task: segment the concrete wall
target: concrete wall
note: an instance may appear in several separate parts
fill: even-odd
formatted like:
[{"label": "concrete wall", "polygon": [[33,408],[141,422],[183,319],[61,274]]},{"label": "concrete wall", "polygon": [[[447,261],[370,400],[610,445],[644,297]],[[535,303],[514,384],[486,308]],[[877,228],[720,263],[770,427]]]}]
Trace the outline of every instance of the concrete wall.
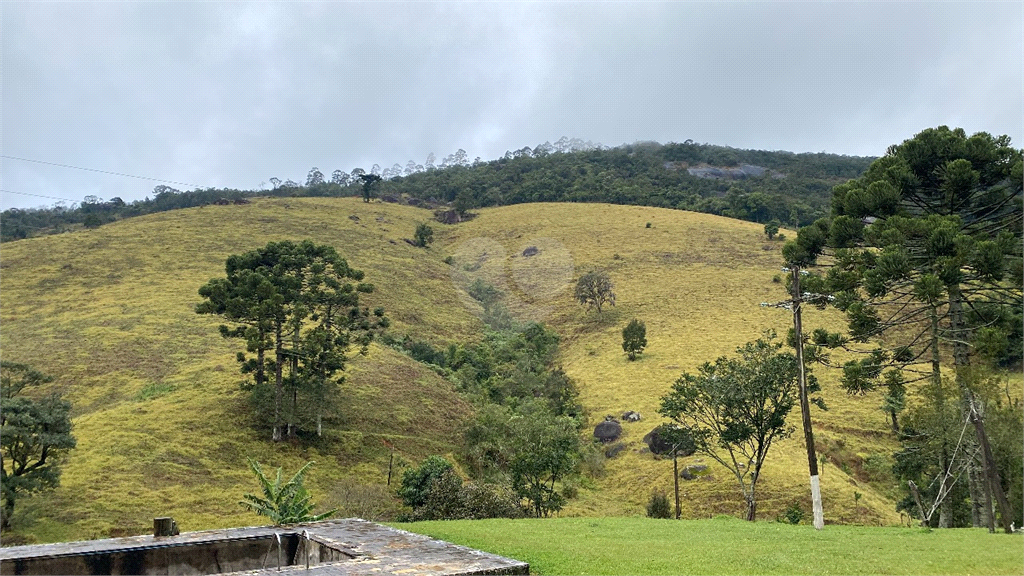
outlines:
[{"label": "concrete wall", "polygon": [[[257,570],[263,567],[276,569],[278,565],[278,546],[275,536],[260,537],[130,549],[92,553],[33,557],[4,562],[4,573],[22,574],[107,575],[121,575],[134,574],[186,576],[216,574],[247,570]],[[281,534],[280,565],[293,565],[302,538],[296,533]],[[318,549],[318,560],[324,554]]]}]

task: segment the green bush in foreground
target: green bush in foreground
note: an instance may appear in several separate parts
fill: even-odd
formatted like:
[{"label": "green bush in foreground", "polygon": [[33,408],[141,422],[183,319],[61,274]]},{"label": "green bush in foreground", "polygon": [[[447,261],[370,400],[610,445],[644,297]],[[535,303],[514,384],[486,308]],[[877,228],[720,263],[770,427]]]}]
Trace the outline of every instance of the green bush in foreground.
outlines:
[{"label": "green bush in foreground", "polygon": [[786,509],[780,517],[780,521],[784,520],[789,523],[795,525],[799,524],[803,520],[804,512],[799,501],[793,501]]},{"label": "green bush in foreground", "polygon": [[520,505],[519,500],[507,487],[491,484],[467,482],[465,484],[453,469],[446,469],[440,476],[434,479],[424,504],[415,510],[413,517],[416,520],[449,520],[495,518],[520,518],[524,516],[524,511]]},{"label": "green bush in foreground", "polygon": [[671,517],[671,507],[667,495],[663,492],[653,492],[646,508],[646,513],[649,518],[667,519]]},{"label": "green bush in foreground", "polygon": [[445,472],[453,469],[452,464],[441,456],[434,455],[429,457],[422,462],[419,467],[410,469],[404,472],[398,495],[402,498],[404,504],[415,509],[424,505],[436,480],[442,477]]}]

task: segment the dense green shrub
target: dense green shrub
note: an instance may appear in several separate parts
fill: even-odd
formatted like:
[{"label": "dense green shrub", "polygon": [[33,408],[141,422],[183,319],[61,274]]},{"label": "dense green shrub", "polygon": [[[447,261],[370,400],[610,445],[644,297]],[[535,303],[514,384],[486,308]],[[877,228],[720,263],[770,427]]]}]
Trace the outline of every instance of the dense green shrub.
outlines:
[{"label": "dense green shrub", "polygon": [[507,486],[479,483],[465,483],[460,492],[460,498],[463,504],[464,518],[471,519],[494,518],[519,518],[524,516],[524,512],[517,498]]},{"label": "dense green shrub", "polygon": [[422,505],[415,508],[414,519],[421,520],[463,519],[463,505],[461,497],[462,480],[453,468],[448,468],[432,479]]},{"label": "dense green shrub", "polygon": [[398,492],[405,504],[415,509],[423,506],[426,502],[435,479],[439,478],[447,471],[453,469],[453,465],[443,457],[434,455],[427,458],[416,468],[409,469],[404,472],[400,488]]},{"label": "dense green shrub", "polygon": [[794,525],[799,524],[802,520],[804,516],[804,511],[799,501],[793,501],[783,513],[780,519]]},{"label": "dense green shrub", "polygon": [[648,517],[653,518],[666,519],[671,518],[672,515],[670,502],[665,492],[657,491],[652,493],[651,497],[646,507],[646,513]]},{"label": "dense green shrub", "polygon": [[429,490],[424,504],[415,510],[413,520],[443,520],[501,518],[519,518],[525,516],[519,500],[507,487],[493,484],[464,483],[453,469],[448,469],[434,479]]},{"label": "dense green shrub", "polygon": [[416,226],[414,237],[414,242],[416,246],[423,247],[427,247],[433,240],[433,231],[432,227],[425,223],[421,223]]}]

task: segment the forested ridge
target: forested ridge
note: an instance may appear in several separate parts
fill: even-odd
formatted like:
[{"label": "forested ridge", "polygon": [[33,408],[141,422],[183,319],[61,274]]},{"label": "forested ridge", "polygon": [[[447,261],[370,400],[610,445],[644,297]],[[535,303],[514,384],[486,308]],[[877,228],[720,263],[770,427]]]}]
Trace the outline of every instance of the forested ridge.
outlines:
[{"label": "forested ridge", "polygon": [[411,160],[404,166],[356,168],[349,172],[334,170],[329,178],[314,166],[303,183],[271,177],[272,189],[251,190],[204,188],[184,192],[165,185],[156,186],[151,197],[133,202],[88,196],[78,205],[57,204],[44,208],[5,210],[0,216],[0,240],[5,241],[61,232],[81,226],[95,227],[115,220],[162,211],[226,202],[238,202],[257,196],[355,196],[363,193],[362,174],[382,177],[373,187],[375,196],[392,201],[404,196],[436,204],[453,203],[460,212],[477,207],[537,202],[599,202],[684,209],[764,223],[774,219],[794,227],[808,224],[828,213],[832,186],[863,174],[873,158],[820,153],[744,150],[710,144],[641,142],[611,148],[564,137],[554,144],[546,143],[509,152],[494,161],[471,160],[461,149],[437,162],[431,153],[423,164]]}]

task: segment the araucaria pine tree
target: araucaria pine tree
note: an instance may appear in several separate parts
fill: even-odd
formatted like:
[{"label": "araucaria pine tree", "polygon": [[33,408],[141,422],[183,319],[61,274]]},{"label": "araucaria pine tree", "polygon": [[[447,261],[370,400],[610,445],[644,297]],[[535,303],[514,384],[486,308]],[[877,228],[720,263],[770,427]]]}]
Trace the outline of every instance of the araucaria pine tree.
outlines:
[{"label": "araucaria pine tree", "polygon": [[240,351],[238,358],[243,373],[253,375],[244,387],[252,393],[253,405],[261,421],[271,425],[273,441],[281,441],[285,435],[294,436],[301,421],[315,418],[317,433],[322,433],[323,409],[330,404],[344,368],[349,347],[355,343],[364,354],[375,330],[388,325],[382,309],[370,310],[359,307],[359,293],[373,292],[372,284],[363,283],[363,272],[350,268],[332,247],[313,243],[307,240],[297,244],[289,241],[272,242],[263,248],[227,258],[226,278],[215,278],[199,289],[199,294],[206,299],[195,307],[199,314],[217,314],[234,323],[233,327],[220,325],[222,336],[243,339],[248,356]]},{"label": "araucaria pine tree", "polygon": [[[968,137],[963,130],[943,127],[926,130],[889,150],[860,178],[835,187],[831,218],[800,230],[797,240],[783,249],[790,261],[813,260],[825,250],[831,250],[833,266],[819,282],[820,289],[835,294],[835,304],[848,314],[851,340],[886,343],[865,359],[846,364],[842,384],[853,394],[869,391],[884,380],[894,428],[898,430],[896,411],[903,403],[904,385],[917,379],[928,381],[925,397],[931,403],[958,402],[962,421],[973,427],[974,437],[966,451],[944,442],[930,442],[940,472],[937,482],[941,526],[951,525],[953,499],[948,497],[948,482],[953,482],[962,469],[970,480],[975,525],[984,518],[992,529],[995,503],[1005,529],[1018,516],[1005,497],[1006,475],[1020,476],[1020,469],[1000,469],[992,451],[985,415],[989,410],[973,382],[979,381],[972,366],[986,355],[997,359],[1020,358],[1020,313],[1022,297],[1022,189],[1024,182],[1021,151],[1011,147],[1009,138],[980,133]],[[953,364],[956,401],[944,392],[942,364]],[[944,415],[946,408],[936,403],[931,412]],[[935,430],[933,436],[946,437],[948,432]],[[913,365],[923,363],[927,366],[923,371]]]}]

